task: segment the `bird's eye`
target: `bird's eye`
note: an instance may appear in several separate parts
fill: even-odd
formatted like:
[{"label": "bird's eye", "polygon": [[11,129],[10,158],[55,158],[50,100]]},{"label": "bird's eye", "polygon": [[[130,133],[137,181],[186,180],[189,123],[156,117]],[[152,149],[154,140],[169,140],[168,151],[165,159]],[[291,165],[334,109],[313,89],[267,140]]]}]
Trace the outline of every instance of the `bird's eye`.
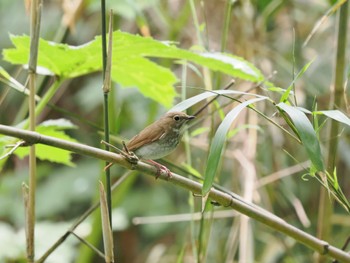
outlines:
[{"label": "bird's eye", "polygon": [[175,117],[174,115],[174,120],[177,121],[181,120],[180,119],[180,118],[177,114]]}]

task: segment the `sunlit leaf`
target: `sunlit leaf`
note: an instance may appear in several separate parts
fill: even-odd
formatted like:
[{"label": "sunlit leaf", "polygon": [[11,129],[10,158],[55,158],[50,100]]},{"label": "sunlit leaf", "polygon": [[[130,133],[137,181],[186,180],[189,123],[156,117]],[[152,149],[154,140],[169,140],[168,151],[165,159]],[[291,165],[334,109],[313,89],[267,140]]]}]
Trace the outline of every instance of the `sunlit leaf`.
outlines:
[{"label": "sunlit leaf", "polygon": [[[178,81],[174,74],[167,68],[160,66],[148,58],[165,58],[190,61],[215,71],[219,71],[234,77],[254,82],[262,82],[264,78],[260,71],[250,63],[239,57],[229,54],[222,53],[198,52],[191,51],[178,48],[170,42],[158,41],[148,37],[143,37],[119,31],[115,31],[113,35],[112,79],[124,87],[136,87],[141,91],[143,95],[156,101],[169,108],[172,104],[176,93],[173,86]],[[41,39],[39,43],[39,48],[38,65],[63,78],[71,78],[98,71],[102,69],[101,52],[101,37],[99,36],[92,41],[80,46],[72,46],[65,44],[51,42]],[[10,38],[15,47],[3,51],[4,60],[16,64],[26,65],[28,61],[29,47],[29,36],[15,36],[11,35]]]},{"label": "sunlit leaf", "polygon": [[[63,119],[59,119],[57,120],[49,120],[44,122],[36,128],[36,132],[44,135],[53,137],[73,142],[77,141],[63,132],[63,130],[75,128],[75,126],[67,120]],[[48,146],[43,144],[36,144],[36,156],[41,160],[46,160],[52,162],[64,164],[70,166],[74,166],[74,163],[70,160],[72,159],[71,152],[55,147]],[[26,157],[29,153],[29,147],[19,147],[14,153],[21,158]]]}]

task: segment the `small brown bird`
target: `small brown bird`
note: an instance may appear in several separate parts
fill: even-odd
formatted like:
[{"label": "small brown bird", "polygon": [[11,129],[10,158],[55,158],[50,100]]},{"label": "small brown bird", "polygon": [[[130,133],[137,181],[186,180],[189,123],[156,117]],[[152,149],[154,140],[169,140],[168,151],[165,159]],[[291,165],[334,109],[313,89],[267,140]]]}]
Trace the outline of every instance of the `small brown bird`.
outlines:
[{"label": "small brown bird", "polygon": [[126,144],[127,150],[131,151],[139,158],[148,160],[152,163],[156,165],[158,169],[158,177],[161,170],[165,170],[170,178],[171,174],[168,168],[156,162],[152,161],[152,159],[159,159],[171,153],[176,148],[180,141],[183,133],[183,129],[185,124],[196,116],[190,116],[182,112],[168,112],[167,114],[163,115],[160,119],[148,126],[135,136]]}]

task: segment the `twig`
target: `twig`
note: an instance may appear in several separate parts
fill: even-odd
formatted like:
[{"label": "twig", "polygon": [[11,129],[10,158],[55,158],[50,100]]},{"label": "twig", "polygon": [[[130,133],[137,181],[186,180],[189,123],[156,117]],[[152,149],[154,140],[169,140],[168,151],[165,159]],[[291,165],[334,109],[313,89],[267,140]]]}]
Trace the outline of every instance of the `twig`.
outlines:
[{"label": "twig", "polygon": [[11,155],[15,152],[15,150],[21,146],[26,144],[26,142],[24,141],[19,141],[14,145],[8,145],[5,147],[12,147],[12,149],[4,155],[0,157],[0,160],[4,159]]},{"label": "twig", "polygon": [[73,231],[71,232],[69,232],[73,235],[81,242],[87,246],[94,251],[97,255],[103,259],[105,258],[104,254],[94,246],[84,239],[82,238]]},{"label": "twig", "polygon": [[[192,115],[196,116],[198,115],[213,102],[221,95],[217,95],[203,106],[196,112]],[[233,80],[227,84],[224,88],[224,90],[225,90],[229,89],[233,84],[234,86],[235,81]]]}]

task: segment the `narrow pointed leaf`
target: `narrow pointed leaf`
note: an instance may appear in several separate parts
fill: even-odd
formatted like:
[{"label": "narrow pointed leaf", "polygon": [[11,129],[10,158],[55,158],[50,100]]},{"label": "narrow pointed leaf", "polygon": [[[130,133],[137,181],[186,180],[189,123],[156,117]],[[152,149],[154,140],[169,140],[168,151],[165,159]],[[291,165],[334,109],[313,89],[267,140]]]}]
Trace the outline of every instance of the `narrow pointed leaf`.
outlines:
[{"label": "narrow pointed leaf", "polygon": [[207,99],[207,98],[219,95],[233,95],[231,94],[238,95],[249,95],[261,98],[267,98],[256,94],[248,93],[239,91],[231,90],[215,90],[213,91],[208,91],[192,97],[185,100],[176,105],[169,110],[169,112],[174,111],[182,111],[194,105],[203,100]]},{"label": "narrow pointed leaf", "polygon": [[323,114],[330,118],[339,122],[347,125],[350,126],[350,120],[345,114],[338,110],[329,110],[325,111],[318,111],[313,113],[316,114]]},{"label": "narrow pointed leaf", "polygon": [[290,106],[284,103],[280,103],[276,106],[286,112],[292,121],[297,131],[302,143],[306,150],[308,156],[317,171],[324,171],[324,165],[321,153],[320,144],[315,132],[311,123],[307,117],[304,112],[303,112],[297,107]]},{"label": "narrow pointed leaf", "polygon": [[223,149],[227,134],[230,128],[232,123],[243,109],[249,105],[253,103],[267,99],[267,97],[260,97],[258,98],[251,99],[240,104],[230,111],[226,116],[218,128],[212,141],[209,153],[203,186],[202,191],[202,196],[205,196],[210,190],[213,184],[214,180],[218,167],[220,159],[222,156]]},{"label": "narrow pointed leaf", "polygon": [[286,102],[288,99],[293,87],[295,82],[302,76],[314,61],[314,59],[312,60],[303,66],[303,67],[299,72],[296,77],[295,77],[290,85],[285,91],[281,97],[280,102]]}]

